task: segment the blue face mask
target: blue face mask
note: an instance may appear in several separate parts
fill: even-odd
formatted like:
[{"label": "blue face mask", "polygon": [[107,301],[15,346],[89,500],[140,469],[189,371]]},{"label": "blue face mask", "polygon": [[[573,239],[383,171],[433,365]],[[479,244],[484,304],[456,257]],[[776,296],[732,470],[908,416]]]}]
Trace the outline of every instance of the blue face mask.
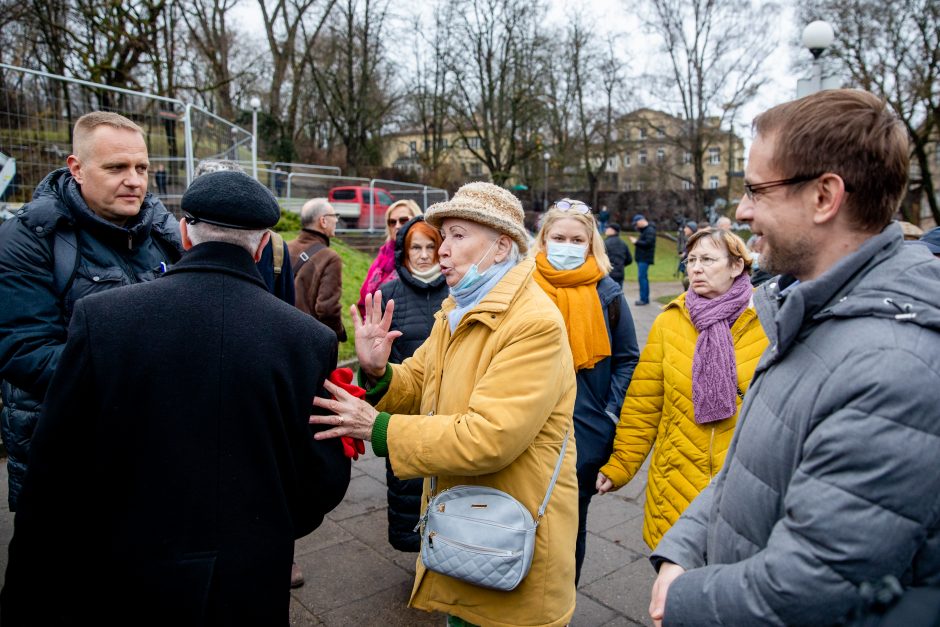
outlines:
[{"label": "blue face mask", "polygon": [[571,270],[579,268],[584,262],[586,258],[587,246],[566,243],[548,242],[546,255],[549,262],[556,270]]},{"label": "blue face mask", "polygon": [[478,263],[474,263],[463,276],[460,282],[456,285],[454,289],[459,290],[463,290],[471,287],[487,277],[495,264],[491,265],[487,270],[482,273],[479,272],[478,264],[483,262],[486,257],[499,240],[495,240],[483,255]]}]

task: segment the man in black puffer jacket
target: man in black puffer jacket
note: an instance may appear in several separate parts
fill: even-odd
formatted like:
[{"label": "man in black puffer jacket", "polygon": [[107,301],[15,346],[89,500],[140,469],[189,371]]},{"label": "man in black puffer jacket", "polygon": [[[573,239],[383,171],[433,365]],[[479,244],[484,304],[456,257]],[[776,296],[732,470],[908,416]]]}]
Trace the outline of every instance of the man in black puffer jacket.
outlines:
[{"label": "man in black puffer jacket", "polygon": [[39,416],[44,395],[65,344],[69,320],[76,301],[85,295],[153,279],[181,256],[178,224],[158,199],[147,193],[149,160],[143,132],[134,122],[114,113],[98,112],[79,117],[74,130],[73,154],[68,157],[68,167],[52,171],[37,187],[32,201],[0,227],[0,355],[0,374],[4,407],[0,416],[3,440],[8,452],[9,504],[14,511],[26,471],[30,440]]},{"label": "man in black puffer jacket", "polygon": [[[391,329],[404,333],[392,345],[389,363],[400,363],[412,355],[430,335],[435,315],[449,292],[444,278],[440,273],[437,252],[441,242],[440,234],[424,222],[423,217],[418,216],[401,228],[396,238],[395,263],[399,278],[382,287],[383,311],[389,300],[394,300],[395,304]],[[388,535],[390,544],[400,551],[417,552],[420,548],[420,537],[414,530],[419,518],[423,479],[400,480],[394,475],[388,460],[386,461],[388,508]]]}]

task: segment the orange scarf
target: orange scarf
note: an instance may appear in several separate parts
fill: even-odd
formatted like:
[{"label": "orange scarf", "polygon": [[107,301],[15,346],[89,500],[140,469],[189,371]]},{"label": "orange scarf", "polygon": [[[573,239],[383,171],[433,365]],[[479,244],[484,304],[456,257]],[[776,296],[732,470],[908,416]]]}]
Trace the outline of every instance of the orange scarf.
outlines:
[{"label": "orange scarf", "polygon": [[548,262],[545,252],[539,252],[536,257],[536,270],[534,278],[556,305],[564,318],[576,370],[590,368],[603,359],[611,355],[610,343],[606,327],[604,312],[596,288],[597,283],[603,278],[604,274],[599,268],[593,255],[588,255],[583,265],[573,270],[557,270]]}]

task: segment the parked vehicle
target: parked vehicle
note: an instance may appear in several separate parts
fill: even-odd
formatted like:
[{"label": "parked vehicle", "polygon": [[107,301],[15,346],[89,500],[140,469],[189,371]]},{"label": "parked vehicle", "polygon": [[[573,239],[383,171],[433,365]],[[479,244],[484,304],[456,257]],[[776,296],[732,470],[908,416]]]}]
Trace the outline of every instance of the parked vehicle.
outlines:
[{"label": "parked vehicle", "polygon": [[[339,216],[341,228],[369,228],[371,224],[375,230],[384,229],[385,212],[395,199],[388,190],[376,187],[372,188],[365,186],[343,186],[330,189],[328,193],[328,199]],[[372,196],[373,190],[375,195],[374,204]],[[374,206],[374,215],[370,213]]]}]

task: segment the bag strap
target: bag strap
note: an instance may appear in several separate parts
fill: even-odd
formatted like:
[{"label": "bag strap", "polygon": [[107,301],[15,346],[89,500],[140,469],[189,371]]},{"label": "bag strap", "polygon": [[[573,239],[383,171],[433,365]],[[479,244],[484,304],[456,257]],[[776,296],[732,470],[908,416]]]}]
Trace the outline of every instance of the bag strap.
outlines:
[{"label": "bag strap", "polygon": [[52,250],[53,256],[53,285],[57,298],[62,299],[73,281],[80,262],[80,254],[76,231],[69,229],[58,228],[54,233]]},{"label": "bag strap", "polygon": [[[562,466],[570,434],[570,431],[566,431],[564,439],[561,448],[547,492],[539,509],[536,521],[537,524],[543,516],[548,504]],[[432,495],[436,492],[437,476],[430,477],[430,494]]]},{"label": "bag strap", "polygon": [[273,270],[275,277],[279,276],[282,272],[284,256],[284,241],[282,236],[276,232],[270,230],[271,236],[273,259]]},{"label": "bag strap", "polygon": [[295,276],[299,275],[300,270],[306,262],[309,260],[318,252],[327,246],[321,242],[317,242],[300,254],[298,264],[293,268]]}]

